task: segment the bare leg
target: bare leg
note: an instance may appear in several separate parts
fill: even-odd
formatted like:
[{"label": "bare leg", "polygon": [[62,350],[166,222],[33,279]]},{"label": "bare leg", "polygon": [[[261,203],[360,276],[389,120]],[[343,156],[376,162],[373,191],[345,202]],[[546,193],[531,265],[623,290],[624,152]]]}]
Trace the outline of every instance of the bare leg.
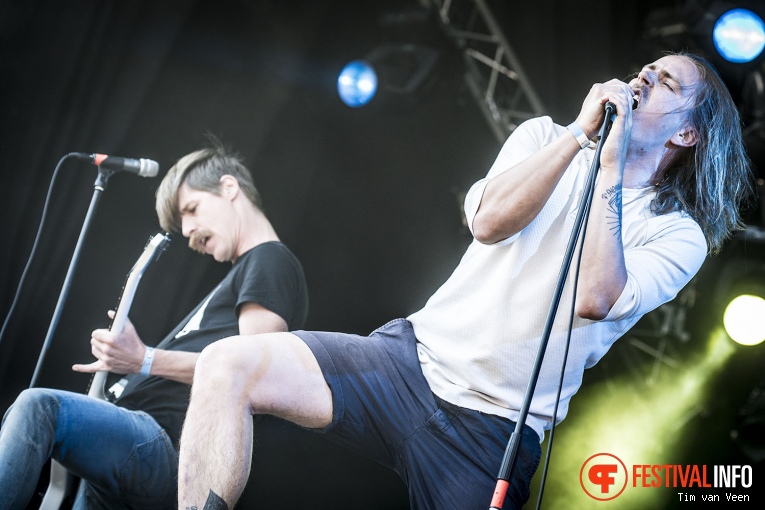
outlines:
[{"label": "bare leg", "polygon": [[286,419],[305,427],[320,428],[330,424],[332,416],[331,394],[312,352],[298,337],[288,333],[274,333],[261,335],[233,337],[216,342],[205,349],[197,362],[190,404],[182,432],[179,466],[179,508],[183,510],[196,508],[202,510],[211,492],[223,499],[231,510],[241,495],[247,482],[252,454],[252,414],[269,414]]}]

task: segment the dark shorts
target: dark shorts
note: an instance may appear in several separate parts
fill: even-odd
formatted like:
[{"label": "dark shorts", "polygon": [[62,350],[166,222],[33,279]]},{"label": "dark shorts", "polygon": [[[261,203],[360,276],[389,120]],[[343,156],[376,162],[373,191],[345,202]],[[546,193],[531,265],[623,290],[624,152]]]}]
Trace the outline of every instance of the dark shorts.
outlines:
[{"label": "dark shorts", "polygon": [[[508,419],[452,405],[434,395],[422,373],[416,350],[416,339],[409,320],[397,319],[365,336],[336,333],[294,331],[312,350],[332,391],[333,399],[333,423],[320,433],[395,470],[406,481],[412,509],[433,509],[486,510],[490,505],[504,452],[516,424]],[[528,500],[531,480],[539,464],[541,453],[538,435],[528,426],[524,426],[518,455],[503,509],[519,508]]]}]

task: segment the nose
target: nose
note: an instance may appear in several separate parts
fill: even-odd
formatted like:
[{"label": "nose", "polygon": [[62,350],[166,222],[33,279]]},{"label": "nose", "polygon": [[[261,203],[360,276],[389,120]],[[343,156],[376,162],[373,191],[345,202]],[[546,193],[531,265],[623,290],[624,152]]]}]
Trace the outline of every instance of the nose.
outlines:
[{"label": "nose", "polygon": [[193,233],[196,229],[196,223],[190,218],[186,216],[181,216],[181,228],[183,236],[189,238]]},{"label": "nose", "polygon": [[650,86],[654,85],[657,79],[657,72],[648,68],[643,68],[638,75],[638,81],[646,84]]}]

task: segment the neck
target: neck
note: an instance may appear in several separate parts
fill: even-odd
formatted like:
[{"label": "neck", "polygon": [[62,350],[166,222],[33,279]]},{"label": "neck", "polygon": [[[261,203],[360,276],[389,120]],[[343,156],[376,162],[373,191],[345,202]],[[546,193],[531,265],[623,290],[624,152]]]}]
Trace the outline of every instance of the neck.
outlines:
[{"label": "neck", "polygon": [[641,146],[633,146],[631,143],[626,156],[623,178],[623,188],[644,188],[649,186],[653,181],[655,176],[670,164],[678,155],[678,148],[670,143],[657,147],[649,148]]},{"label": "neck", "polygon": [[[260,210],[249,204],[249,206],[240,216],[239,229],[239,238],[237,246],[236,257],[237,258],[256,246],[267,242],[278,241],[280,240],[269,220],[265,216]],[[232,262],[236,262],[235,258]]]}]

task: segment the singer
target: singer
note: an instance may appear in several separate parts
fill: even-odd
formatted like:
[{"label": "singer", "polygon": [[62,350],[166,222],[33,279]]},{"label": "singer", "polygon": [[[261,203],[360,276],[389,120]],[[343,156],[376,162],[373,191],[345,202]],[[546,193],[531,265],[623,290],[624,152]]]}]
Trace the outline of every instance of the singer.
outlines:
[{"label": "singer", "polygon": [[[395,470],[408,486],[412,509],[488,509],[505,448],[516,423],[570,233],[594,151],[592,140],[604,123],[604,104],[613,102],[617,114],[601,152],[601,168],[587,227],[576,296],[570,279],[566,286],[529,415],[522,427],[520,449],[503,508],[519,509],[529,498],[529,485],[540,460],[540,442],[553,421],[562,421],[584,374],[642,315],[673,298],[696,273],[708,253],[717,253],[726,237],[742,226],[740,212],[754,188],[743,144],[738,113],[721,79],[707,62],[691,54],[670,54],[644,67],[629,83],[613,80],[592,86],[575,121],[566,128],[545,117],[529,120],[517,128],[507,140],[486,177],[473,185],[465,198],[465,211],[474,240],[451,276],[415,314],[392,321],[366,336],[302,331],[225,339],[206,347],[198,361],[191,399],[182,434],[179,475],[179,509],[233,508],[246,482],[252,447],[249,414],[268,413],[310,428]],[[561,356],[569,328],[572,332],[571,348],[557,416],[553,416]],[[567,316],[574,300],[576,313],[571,326]]]},{"label": "singer", "polygon": [[76,371],[88,373],[103,371],[126,375],[119,384],[123,389],[112,404],[83,394],[36,388],[23,391],[6,413],[0,432],[0,509],[24,509],[32,497],[42,468],[50,456],[82,480],[74,508],[132,509],[169,509],[177,507],[178,442],[198,353],[206,346],[226,336],[281,331],[302,327],[307,314],[308,294],[301,264],[280,240],[261,208],[260,196],[246,167],[217,143],[212,147],[193,152],[181,158],[166,174],[157,191],[156,207],[162,229],[182,232],[192,249],[213,256],[216,261],[233,263],[231,270],[215,289],[155,348],[148,347],[129,322],[119,335],[102,328],[93,332],[91,342],[95,362],[73,366]]}]

